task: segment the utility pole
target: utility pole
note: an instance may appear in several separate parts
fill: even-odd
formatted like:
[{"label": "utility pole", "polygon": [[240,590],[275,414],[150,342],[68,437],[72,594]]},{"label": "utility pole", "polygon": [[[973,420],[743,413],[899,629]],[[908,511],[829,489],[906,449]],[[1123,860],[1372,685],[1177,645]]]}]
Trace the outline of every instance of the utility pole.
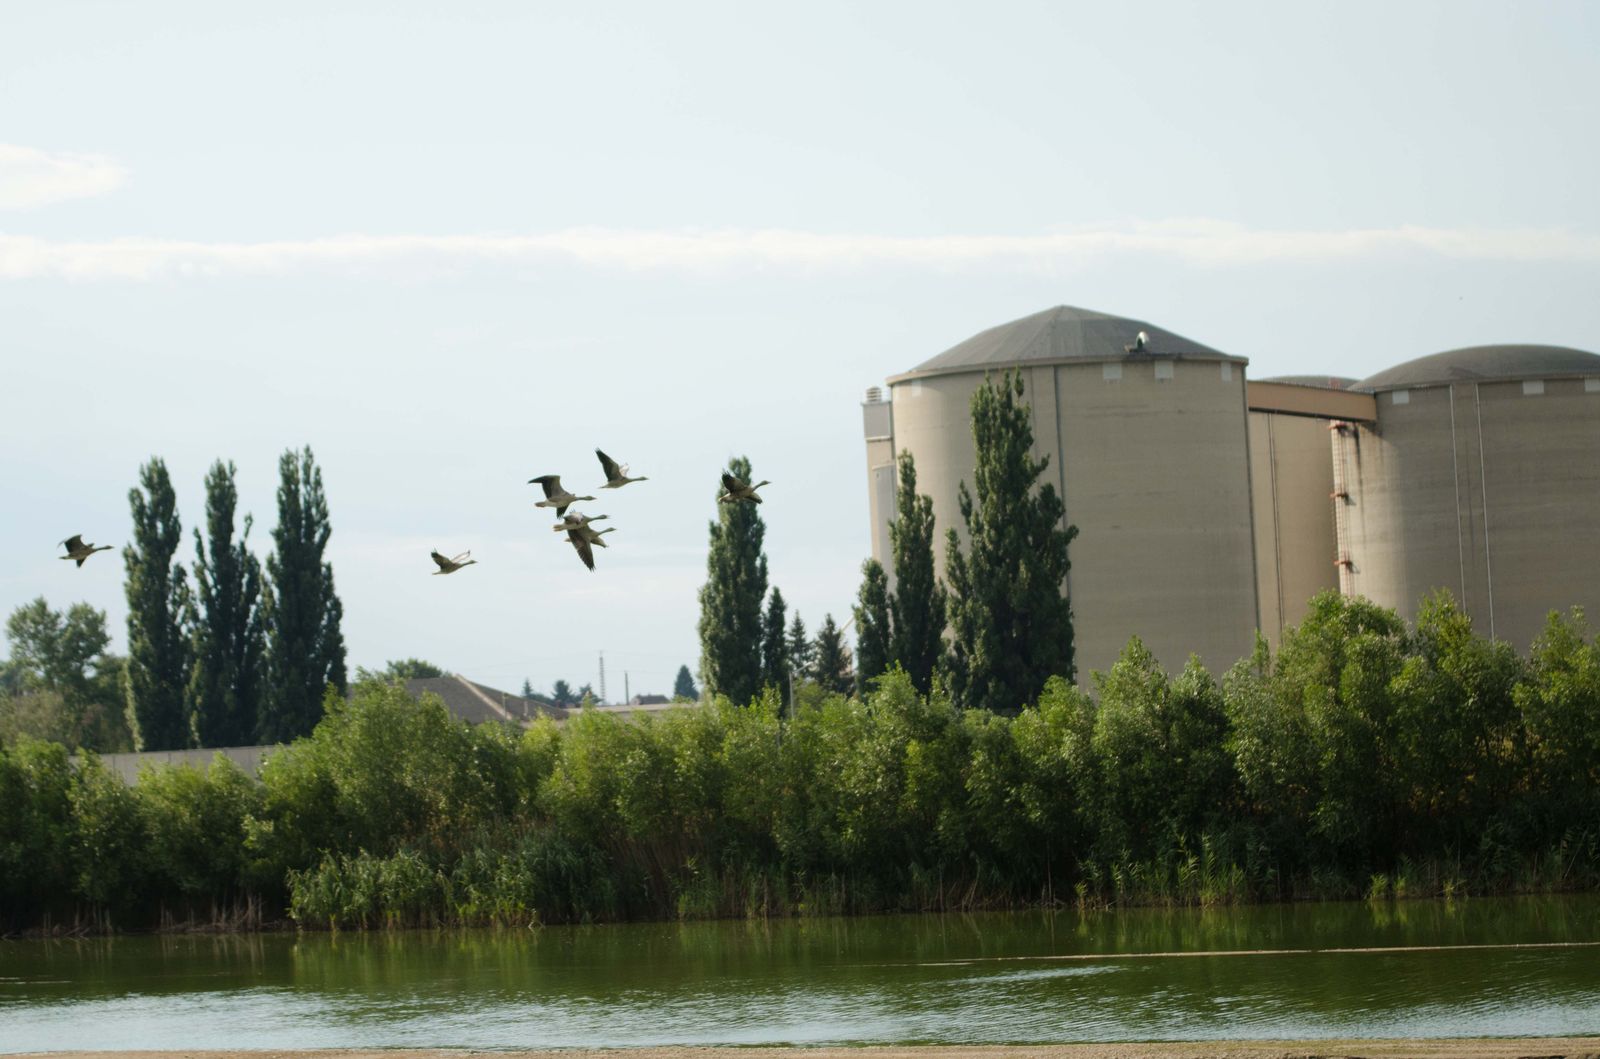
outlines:
[{"label": "utility pole", "polygon": [[625,671],[625,693],[624,704],[631,702],[631,692],[630,675],[628,671]]},{"label": "utility pole", "polygon": [[603,705],[607,702],[606,689],[606,679],[603,649],[599,653],[599,704]]}]

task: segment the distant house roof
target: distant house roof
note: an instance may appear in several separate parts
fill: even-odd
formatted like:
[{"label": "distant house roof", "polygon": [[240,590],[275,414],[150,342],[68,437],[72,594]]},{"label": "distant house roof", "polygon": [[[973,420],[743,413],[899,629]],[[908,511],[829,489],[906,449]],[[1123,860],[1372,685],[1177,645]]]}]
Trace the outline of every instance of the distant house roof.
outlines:
[{"label": "distant house roof", "polygon": [[[930,375],[995,369],[1019,365],[1081,361],[1118,361],[1140,358],[1198,359],[1244,363],[1246,359],[1224,353],[1141,320],[1061,305],[980,332],[899,376],[891,378],[890,382]],[[1133,348],[1141,331],[1148,337],[1146,347],[1136,353]]]},{"label": "distant house roof", "polygon": [[518,696],[456,676],[417,678],[404,681],[406,692],[414,696],[430,693],[438,696],[453,717],[475,724],[490,721],[509,721],[521,723],[546,715],[560,721],[568,712],[543,699]]},{"label": "distant house roof", "polygon": [[667,696],[652,694],[640,694],[632,697],[627,705],[634,706],[658,705],[670,703],[671,699]]}]

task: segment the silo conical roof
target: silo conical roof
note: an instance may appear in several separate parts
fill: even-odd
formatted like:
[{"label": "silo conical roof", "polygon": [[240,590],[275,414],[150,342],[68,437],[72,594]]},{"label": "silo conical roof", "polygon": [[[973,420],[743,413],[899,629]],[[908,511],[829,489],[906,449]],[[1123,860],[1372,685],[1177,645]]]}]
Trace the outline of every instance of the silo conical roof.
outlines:
[{"label": "silo conical roof", "polygon": [[1600,376],[1600,355],[1569,347],[1531,344],[1502,344],[1470,347],[1446,351],[1414,359],[1375,374],[1355,384],[1352,389],[1375,392],[1455,383],[1588,376]]},{"label": "silo conical roof", "polygon": [[[1189,358],[1246,363],[1245,358],[1231,356],[1144,321],[1069,306],[1061,305],[985,330],[915,367],[906,375],[915,376],[991,369],[1024,364],[1070,361],[1108,361],[1144,357]],[[1141,331],[1147,335],[1146,349],[1136,353],[1130,350]]]}]

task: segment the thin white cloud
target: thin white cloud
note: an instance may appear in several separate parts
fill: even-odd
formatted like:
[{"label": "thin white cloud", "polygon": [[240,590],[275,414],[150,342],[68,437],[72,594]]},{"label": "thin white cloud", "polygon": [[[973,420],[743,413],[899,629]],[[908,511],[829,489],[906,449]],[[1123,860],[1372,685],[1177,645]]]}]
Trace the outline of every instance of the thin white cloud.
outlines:
[{"label": "thin white cloud", "polygon": [[114,190],[124,182],[127,172],[113,160],[100,155],[53,153],[18,145],[0,143],[0,210],[21,210],[67,200],[103,195]]},{"label": "thin white cloud", "polygon": [[1174,220],[1103,229],[1078,229],[1030,235],[902,236],[815,233],[789,230],[660,231],[588,228],[529,235],[378,236],[357,234],[297,241],[205,242],[138,238],[79,242],[0,234],[0,279],[137,280],[229,275],[276,275],[307,271],[368,273],[561,263],[606,269],[708,272],[756,268],[825,271],[891,266],[954,270],[977,268],[1067,269],[1112,255],[1153,256],[1203,266],[1354,260],[1411,255],[1460,260],[1600,262],[1600,236],[1575,234],[1559,229],[1457,229],[1410,226],[1339,231],[1258,229],[1212,220]]}]

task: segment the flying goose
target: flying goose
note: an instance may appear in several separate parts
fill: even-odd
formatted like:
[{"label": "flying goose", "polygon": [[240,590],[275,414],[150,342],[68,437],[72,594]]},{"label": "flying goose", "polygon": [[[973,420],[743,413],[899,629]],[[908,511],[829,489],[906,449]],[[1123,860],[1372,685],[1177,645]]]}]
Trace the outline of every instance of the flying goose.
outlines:
[{"label": "flying goose", "polygon": [[583,526],[578,530],[590,544],[604,547],[608,546],[603,539],[604,535],[614,532],[614,527],[603,530],[597,531],[588,526]]},{"label": "flying goose", "polygon": [[470,558],[470,551],[464,552],[452,558],[447,558],[437,550],[432,550],[431,555],[434,562],[439,566],[439,570],[434,572],[434,576],[451,574],[466,566],[476,564],[476,560]]},{"label": "flying goose", "polygon": [[594,559],[591,544],[583,532],[587,527],[583,529],[573,529],[568,531],[568,540],[573,546],[584,565],[592,572],[595,568]]},{"label": "flying goose", "polygon": [[571,504],[578,501],[591,501],[596,498],[592,496],[577,496],[565,490],[561,485],[559,475],[544,475],[529,480],[529,484],[538,483],[543,487],[546,499],[535,503],[539,507],[554,507],[558,516],[562,516]]},{"label": "flying goose", "polygon": [[99,550],[110,550],[112,546],[96,546],[85,543],[80,535],[74,535],[59,543],[64,546],[66,553],[59,558],[66,560],[75,560],[77,566],[81,567],[88,557]]},{"label": "flying goose", "polygon": [[595,452],[607,477],[607,481],[601,488],[616,489],[632,482],[649,480],[646,476],[636,477],[629,477],[628,472],[630,468],[626,465],[620,465],[596,447]]},{"label": "flying goose", "polygon": [[748,485],[736,476],[725,471],[722,475],[722,482],[726,491],[718,498],[719,502],[728,503],[743,501],[761,503],[762,499],[755,490],[770,483],[764,480],[754,485]]},{"label": "flying goose", "polygon": [[609,518],[606,514],[591,517],[575,511],[563,517],[561,521],[552,526],[553,531],[558,532],[586,528],[589,523]]}]

